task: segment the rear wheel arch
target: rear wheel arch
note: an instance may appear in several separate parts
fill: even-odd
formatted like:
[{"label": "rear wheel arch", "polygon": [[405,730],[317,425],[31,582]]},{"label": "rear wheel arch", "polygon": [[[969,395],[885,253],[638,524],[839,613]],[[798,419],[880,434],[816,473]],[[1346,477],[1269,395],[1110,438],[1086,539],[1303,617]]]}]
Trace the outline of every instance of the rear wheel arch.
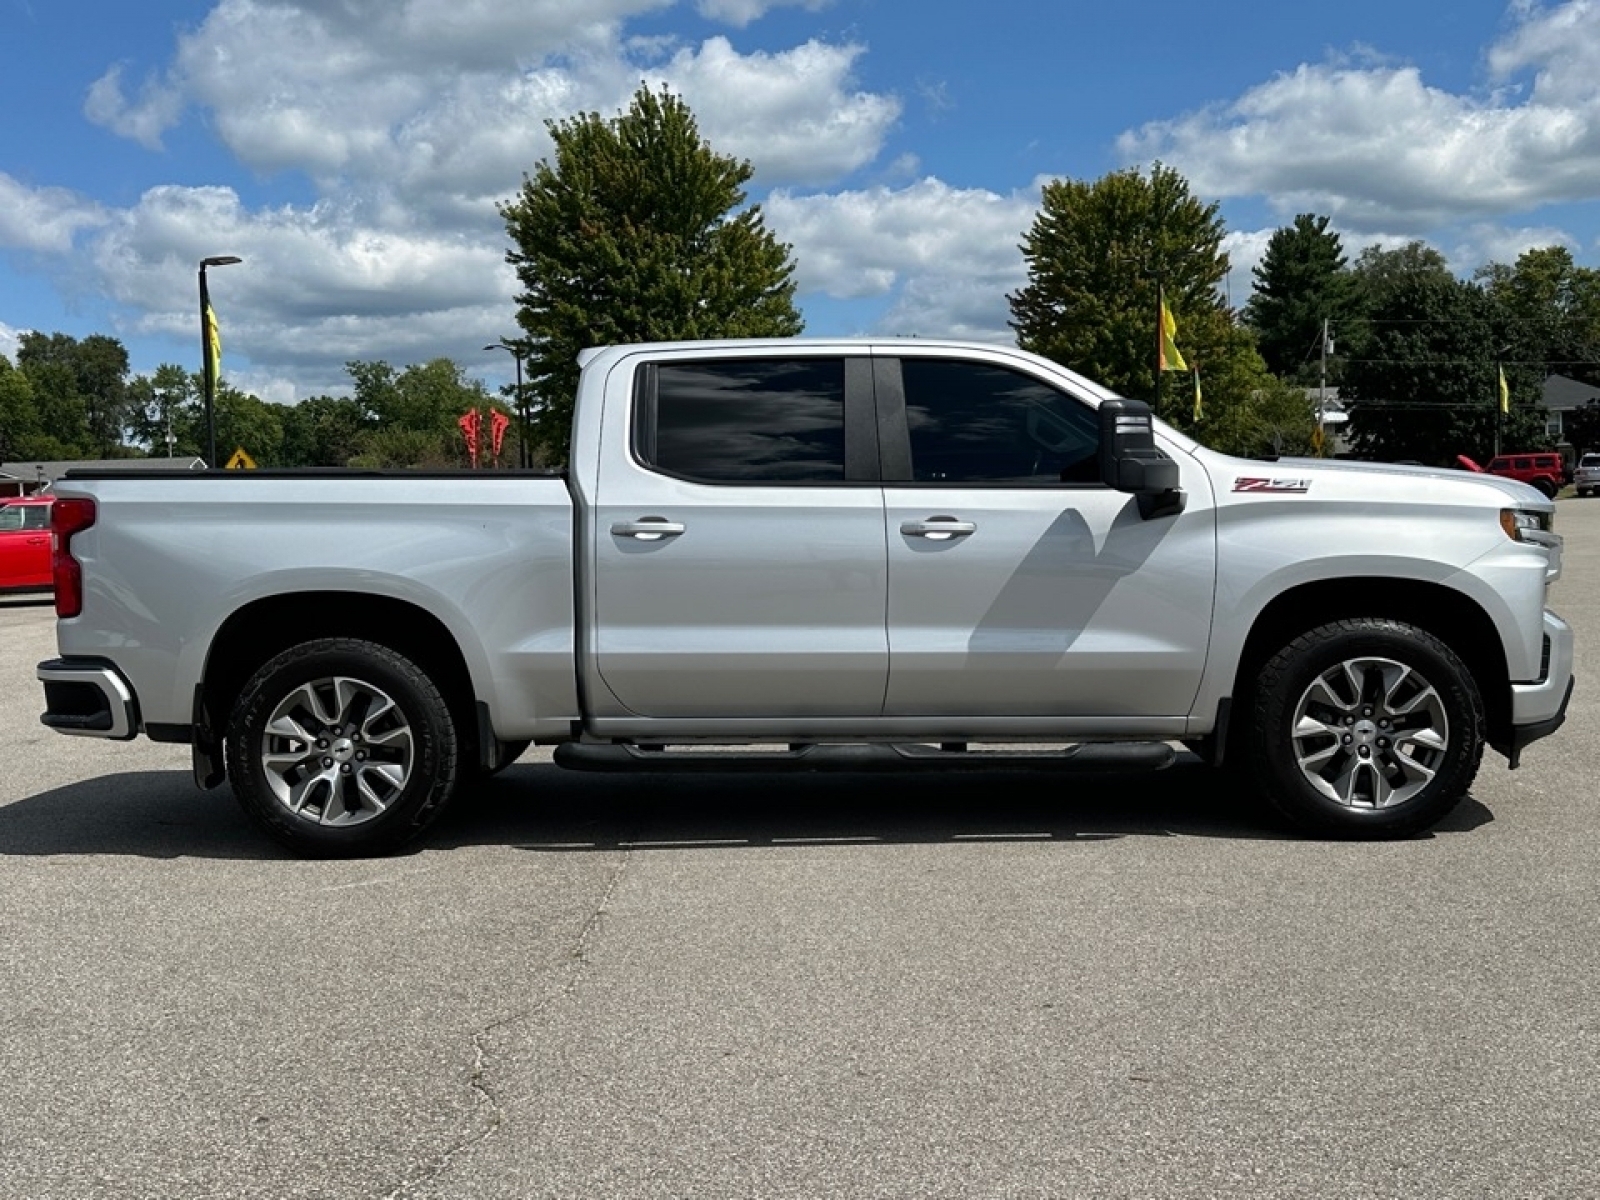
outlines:
[{"label": "rear wheel arch", "polygon": [[430,678],[446,701],[469,762],[479,741],[477,705],[470,671],[455,635],[434,614],[408,601],[368,594],[340,592],[304,592],[268,597],[252,602],[230,615],[212,640],[203,677],[196,738],[219,746],[234,706],[248,680],[262,665],[289,648],[311,641],[334,638],[361,639],[394,650],[414,662]]}]

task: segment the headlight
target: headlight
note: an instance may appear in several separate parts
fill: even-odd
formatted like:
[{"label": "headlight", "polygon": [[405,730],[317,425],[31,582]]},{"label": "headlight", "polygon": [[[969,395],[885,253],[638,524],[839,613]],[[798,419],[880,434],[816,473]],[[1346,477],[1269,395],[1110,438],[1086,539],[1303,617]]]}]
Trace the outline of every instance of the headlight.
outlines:
[{"label": "headlight", "polygon": [[1501,509],[1500,514],[1500,523],[1507,536],[1516,541],[1548,546],[1552,540],[1554,514],[1550,512],[1508,509]]}]

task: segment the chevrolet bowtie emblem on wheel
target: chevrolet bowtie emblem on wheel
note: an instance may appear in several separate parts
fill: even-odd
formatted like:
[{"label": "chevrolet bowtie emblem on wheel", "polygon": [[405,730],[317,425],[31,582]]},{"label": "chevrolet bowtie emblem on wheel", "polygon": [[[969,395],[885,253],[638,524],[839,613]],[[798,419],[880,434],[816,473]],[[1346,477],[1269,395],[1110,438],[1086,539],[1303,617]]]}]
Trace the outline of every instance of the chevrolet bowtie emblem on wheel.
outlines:
[{"label": "chevrolet bowtie emblem on wheel", "polygon": [[1302,478],[1235,477],[1232,492],[1293,493],[1305,493],[1309,491],[1311,480]]}]

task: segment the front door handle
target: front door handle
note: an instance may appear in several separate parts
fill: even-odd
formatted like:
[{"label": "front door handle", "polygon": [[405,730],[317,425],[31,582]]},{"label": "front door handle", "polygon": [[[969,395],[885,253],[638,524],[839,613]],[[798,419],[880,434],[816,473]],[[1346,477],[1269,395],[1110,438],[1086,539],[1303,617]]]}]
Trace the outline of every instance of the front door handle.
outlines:
[{"label": "front door handle", "polygon": [[685,532],[686,526],[679,522],[673,522],[660,517],[648,516],[629,522],[618,522],[611,525],[610,532],[613,536],[628,537],[643,541],[656,541],[665,537],[681,535]]},{"label": "front door handle", "polygon": [[931,540],[945,540],[974,533],[977,527],[975,523],[941,515],[932,517],[921,521],[908,521],[901,524],[900,530],[903,535],[921,537]]}]

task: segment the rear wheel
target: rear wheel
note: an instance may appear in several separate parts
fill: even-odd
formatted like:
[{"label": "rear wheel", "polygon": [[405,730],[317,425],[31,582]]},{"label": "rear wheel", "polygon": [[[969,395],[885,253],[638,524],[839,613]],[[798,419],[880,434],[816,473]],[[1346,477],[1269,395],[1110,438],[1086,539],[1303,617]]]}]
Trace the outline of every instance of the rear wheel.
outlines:
[{"label": "rear wheel", "polygon": [[301,853],[320,856],[351,856],[392,852],[417,836],[438,816],[453,792],[458,767],[456,732],[447,703],[426,674],[406,657],[382,645],[354,639],[317,639],[292,648],[269,660],[247,683],[234,708],[226,740],[229,774],[241,807],[273,837]]},{"label": "rear wheel", "polygon": [[1284,646],[1263,668],[1254,696],[1247,740],[1255,776],[1265,797],[1294,823],[1313,832],[1350,837],[1396,837],[1420,832],[1442,819],[1464,796],[1480,765],[1484,742],[1482,699],[1463,662],[1437,638],[1403,622],[1371,618],[1339,621],[1313,629]]}]

